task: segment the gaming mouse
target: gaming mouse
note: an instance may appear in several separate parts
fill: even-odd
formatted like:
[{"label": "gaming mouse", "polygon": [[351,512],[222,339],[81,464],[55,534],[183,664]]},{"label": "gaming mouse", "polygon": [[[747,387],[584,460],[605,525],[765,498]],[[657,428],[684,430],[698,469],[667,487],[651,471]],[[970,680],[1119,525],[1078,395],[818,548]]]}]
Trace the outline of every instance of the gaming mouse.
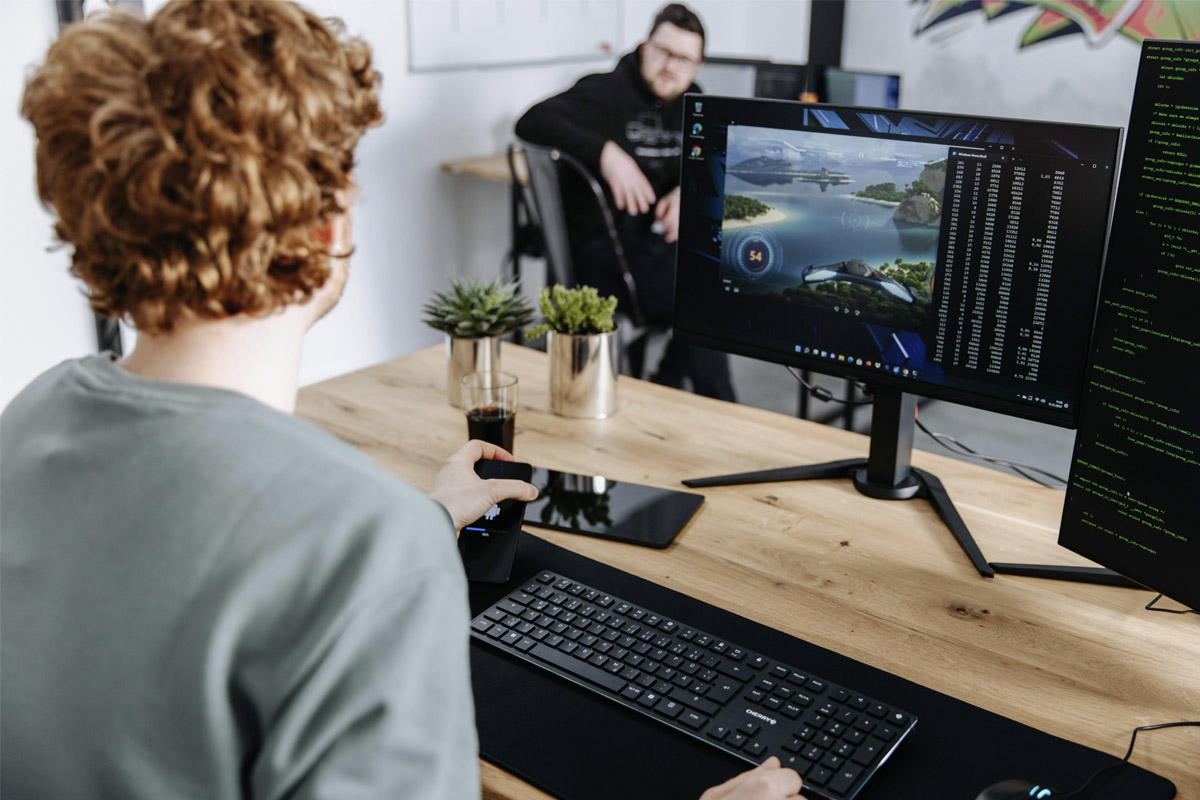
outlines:
[{"label": "gaming mouse", "polygon": [[976,800],[1024,800],[1028,798],[1035,800],[1057,800],[1063,797],[1062,793],[1052,788],[1021,779],[1009,779],[992,785],[986,788],[977,796]]}]

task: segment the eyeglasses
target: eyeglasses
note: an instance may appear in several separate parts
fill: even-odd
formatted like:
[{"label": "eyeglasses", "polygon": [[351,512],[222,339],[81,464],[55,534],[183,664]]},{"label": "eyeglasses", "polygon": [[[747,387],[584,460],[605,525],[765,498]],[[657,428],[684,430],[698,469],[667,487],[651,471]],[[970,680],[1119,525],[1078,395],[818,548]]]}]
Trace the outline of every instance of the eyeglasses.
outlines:
[{"label": "eyeglasses", "polygon": [[687,68],[695,68],[701,63],[700,59],[675,52],[671,50],[653,42],[647,42],[647,48],[649,53],[656,59],[664,62],[675,61],[682,67]]}]

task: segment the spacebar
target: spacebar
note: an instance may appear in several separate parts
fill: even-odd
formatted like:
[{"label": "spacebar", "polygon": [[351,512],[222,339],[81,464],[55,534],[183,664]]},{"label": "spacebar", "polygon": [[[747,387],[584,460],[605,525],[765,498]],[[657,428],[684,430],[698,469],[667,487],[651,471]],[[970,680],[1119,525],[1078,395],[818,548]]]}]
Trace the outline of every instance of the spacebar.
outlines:
[{"label": "spacebar", "polygon": [[626,681],[614,675],[592,666],[558,650],[540,643],[528,652],[535,657],[551,664],[588,681],[599,685],[613,692],[619,692],[625,687]]}]

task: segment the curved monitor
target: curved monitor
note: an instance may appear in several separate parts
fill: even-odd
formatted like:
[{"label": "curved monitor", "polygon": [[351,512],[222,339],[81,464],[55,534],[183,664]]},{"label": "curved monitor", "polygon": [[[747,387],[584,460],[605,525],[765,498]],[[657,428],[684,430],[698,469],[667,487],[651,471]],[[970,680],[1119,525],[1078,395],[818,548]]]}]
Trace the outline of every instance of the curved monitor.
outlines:
[{"label": "curved monitor", "polygon": [[1103,259],[1121,131],[1115,128],[699,95],[686,96],[675,312],[675,335],[696,344],[1067,427],[1076,421]]}]

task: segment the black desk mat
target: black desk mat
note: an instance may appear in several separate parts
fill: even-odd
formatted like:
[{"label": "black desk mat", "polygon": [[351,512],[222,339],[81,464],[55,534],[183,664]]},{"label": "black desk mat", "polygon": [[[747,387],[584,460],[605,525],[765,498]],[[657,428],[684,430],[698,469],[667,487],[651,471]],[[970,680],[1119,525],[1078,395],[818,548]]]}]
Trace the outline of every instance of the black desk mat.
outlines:
[{"label": "black desk mat", "polygon": [[[917,726],[859,796],[860,800],[974,800],[982,789],[1001,780],[1019,778],[1070,791],[1115,757],[1031,728],[574,553],[525,532],[509,585],[472,584],[471,605],[473,616],[542,570],[552,570],[751,649],[896,705],[919,716]],[[566,681],[484,645],[472,642],[471,661],[481,757],[553,795],[571,800],[612,800],[616,798],[697,799],[705,789],[750,767],[744,763]],[[1083,800],[1172,800],[1176,788],[1166,779],[1130,764],[1099,779]]]}]

